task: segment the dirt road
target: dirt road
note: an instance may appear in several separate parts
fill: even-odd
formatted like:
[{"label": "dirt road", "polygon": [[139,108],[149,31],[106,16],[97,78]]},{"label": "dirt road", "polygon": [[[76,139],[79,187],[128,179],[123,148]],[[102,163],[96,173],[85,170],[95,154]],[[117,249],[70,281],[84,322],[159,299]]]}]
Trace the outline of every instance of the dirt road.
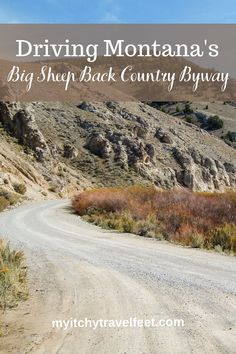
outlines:
[{"label": "dirt road", "polygon": [[[0,353],[29,353],[102,354],[125,353],[129,354],[200,353],[233,353],[236,349],[235,327],[236,313],[236,262],[235,258],[199,250],[189,249],[136,236],[105,231],[84,222],[70,211],[68,201],[47,201],[25,205],[11,211],[0,214],[0,234],[10,239],[13,246],[23,248],[26,252],[29,268],[31,295],[29,301],[20,305],[17,309],[7,313],[4,320],[8,323],[8,336],[0,338]],[[184,319],[185,327],[131,328],[74,328],[67,330],[52,328],[52,320],[85,319],[129,319],[130,317],[142,319]]]}]

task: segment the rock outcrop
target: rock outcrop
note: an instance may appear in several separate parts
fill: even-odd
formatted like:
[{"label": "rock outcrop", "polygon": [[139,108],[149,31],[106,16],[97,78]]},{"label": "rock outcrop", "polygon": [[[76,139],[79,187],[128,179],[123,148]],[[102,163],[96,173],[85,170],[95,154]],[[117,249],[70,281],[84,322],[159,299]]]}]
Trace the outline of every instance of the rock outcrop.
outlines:
[{"label": "rock outcrop", "polygon": [[155,135],[162,143],[171,144],[173,143],[173,141],[169,134],[162,129],[163,128],[158,128]]},{"label": "rock outcrop", "polygon": [[70,144],[68,143],[67,142],[64,146],[64,151],[63,156],[68,159],[75,158],[78,156],[78,152],[76,148]]},{"label": "rock outcrop", "polygon": [[28,147],[34,151],[38,159],[42,161],[45,155],[49,153],[49,149],[45,140],[36,123],[34,116],[25,110],[21,110],[15,114],[13,118],[13,125],[14,133],[20,144],[22,144]]},{"label": "rock outcrop", "polygon": [[[2,122],[3,126],[18,139],[19,143],[31,149],[35,152],[36,157],[41,161],[43,160],[46,154],[49,154],[49,149],[43,135],[39,129],[36,122],[33,114],[25,110],[21,109],[12,115],[10,108],[7,104],[1,102],[0,109],[0,122]],[[13,108],[17,108],[16,104]]]},{"label": "rock outcrop", "polygon": [[109,142],[104,136],[100,134],[94,133],[89,139],[88,143],[86,144],[87,150],[88,148],[90,152],[98,156],[103,158],[107,158],[110,156],[111,150],[111,146]]},{"label": "rock outcrop", "polygon": [[[60,103],[44,103],[36,102],[29,104],[14,103],[16,104],[0,103],[0,121],[6,132],[15,137],[24,148],[25,157],[36,156],[38,164],[37,168],[50,185],[50,189],[62,193],[66,188],[66,184],[93,186],[116,185],[135,183],[151,183],[161,188],[187,188],[198,191],[219,191],[231,188],[236,188],[236,150],[220,139],[199,128],[176,117],[170,116],[147,105],[139,102],[121,103],[116,102],[96,103],[83,102],[76,105],[64,105]],[[7,183],[8,179],[6,175],[1,175],[1,183]],[[62,163],[64,167],[60,171],[56,168]]]}]

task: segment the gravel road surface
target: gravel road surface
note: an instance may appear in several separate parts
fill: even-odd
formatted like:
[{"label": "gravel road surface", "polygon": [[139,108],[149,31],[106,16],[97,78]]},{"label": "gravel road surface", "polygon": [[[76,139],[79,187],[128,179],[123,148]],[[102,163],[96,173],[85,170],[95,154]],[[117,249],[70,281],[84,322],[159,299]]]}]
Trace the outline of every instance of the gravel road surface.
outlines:
[{"label": "gravel road surface", "polygon": [[[13,210],[0,214],[0,234],[11,241],[12,246],[21,248],[25,250],[29,267],[30,299],[4,315],[4,320],[7,325],[8,336],[0,338],[0,353],[17,353],[110,354],[124,353],[128,354],[217,353],[236,353],[236,332],[235,328],[236,316],[236,262],[235,258],[205,251],[186,248],[137,236],[102,230],[83,221],[71,212],[68,201],[47,201],[27,204]],[[52,320],[89,319],[106,319],[121,320],[131,318],[142,319],[184,319],[184,327],[159,326],[154,328],[145,327],[99,328],[95,330],[90,328],[70,328],[66,330],[52,327]]]}]

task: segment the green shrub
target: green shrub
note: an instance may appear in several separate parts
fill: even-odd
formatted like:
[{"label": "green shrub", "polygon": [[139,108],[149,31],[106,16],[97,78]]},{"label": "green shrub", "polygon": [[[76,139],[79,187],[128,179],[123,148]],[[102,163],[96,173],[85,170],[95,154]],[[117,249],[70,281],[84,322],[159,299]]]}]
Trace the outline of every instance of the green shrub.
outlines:
[{"label": "green shrub", "polygon": [[194,120],[192,116],[188,115],[185,117],[185,121],[192,124],[194,123]]},{"label": "green shrub", "polygon": [[23,195],[25,194],[27,190],[25,184],[21,183],[17,184],[13,184],[15,185],[13,187],[16,193]]},{"label": "green shrub", "polygon": [[217,247],[215,246],[220,246],[223,251],[227,250],[233,253],[236,253],[236,225],[234,224],[224,224],[226,225],[217,228],[213,230],[210,234],[210,240],[213,248]]},{"label": "green shrub", "polygon": [[236,133],[229,131],[228,132],[225,136],[225,139],[230,141],[233,142],[234,140],[234,134]]},{"label": "green shrub", "polygon": [[11,204],[9,202],[5,197],[1,196],[0,196],[0,212],[1,212],[5,209]]},{"label": "green shrub", "polygon": [[18,194],[10,192],[11,191],[7,191],[3,189],[0,189],[0,196],[5,198],[8,201],[10,205],[14,205],[19,202],[19,201],[21,198]]},{"label": "green shrub", "polygon": [[192,111],[191,107],[189,103],[186,103],[183,111],[185,114],[189,114],[193,113],[193,109]]},{"label": "green shrub", "polygon": [[59,193],[61,189],[61,186],[59,184],[55,183],[51,183],[49,186],[48,191],[55,193]]},{"label": "green shrub", "polygon": [[203,248],[204,246],[204,239],[205,241],[204,235],[198,233],[194,233],[192,236],[190,243],[190,246],[194,248]]},{"label": "green shrub", "polygon": [[215,116],[211,116],[209,117],[207,122],[208,126],[208,129],[211,130],[215,130],[223,128],[224,124],[223,120],[218,116],[216,114]]}]

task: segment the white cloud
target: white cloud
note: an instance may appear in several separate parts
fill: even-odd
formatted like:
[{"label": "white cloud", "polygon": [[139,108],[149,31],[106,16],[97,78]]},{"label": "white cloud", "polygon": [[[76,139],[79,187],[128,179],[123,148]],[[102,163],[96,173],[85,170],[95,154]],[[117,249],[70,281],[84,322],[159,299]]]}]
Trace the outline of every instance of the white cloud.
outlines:
[{"label": "white cloud", "polygon": [[120,23],[122,22],[118,16],[114,13],[110,12],[106,12],[104,16],[101,18],[100,22],[103,23]]},{"label": "white cloud", "polygon": [[119,15],[121,11],[121,9],[119,5],[118,0],[102,0],[103,2],[104,7],[105,5],[106,10],[100,21],[102,23],[120,23],[122,22]]}]

